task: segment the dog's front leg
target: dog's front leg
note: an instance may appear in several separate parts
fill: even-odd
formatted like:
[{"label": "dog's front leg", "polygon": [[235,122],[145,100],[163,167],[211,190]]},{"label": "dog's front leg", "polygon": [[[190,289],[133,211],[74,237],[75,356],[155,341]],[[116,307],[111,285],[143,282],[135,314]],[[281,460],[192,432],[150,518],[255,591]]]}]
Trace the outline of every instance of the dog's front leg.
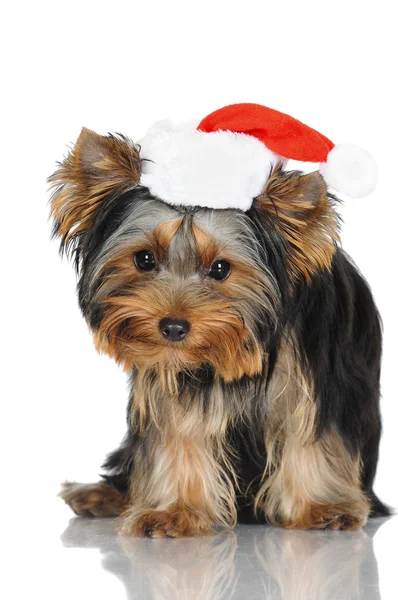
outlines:
[{"label": "dog's front leg", "polygon": [[122,516],[122,522],[120,530],[121,534],[154,537],[177,537],[206,535],[210,533],[213,525],[233,526],[236,520],[235,495],[233,486],[226,469],[213,447],[210,440],[197,437],[179,437],[171,436],[166,440],[163,435],[161,440],[142,440],[142,445],[137,454],[131,481],[131,506]]},{"label": "dog's front leg", "polygon": [[263,508],[266,518],[273,523],[289,528],[308,529],[358,529],[365,524],[370,512],[370,502],[361,486],[361,458],[359,452],[351,449],[335,425],[318,434],[319,410],[311,381],[302,372],[291,347],[286,345],[280,353],[279,364],[275,367],[274,378],[269,389],[268,410],[265,428],[265,443],[268,463],[263,480],[256,497],[256,505]]},{"label": "dog's front leg", "polygon": [[295,438],[287,439],[280,463],[265,485],[266,497],[264,508],[269,520],[287,528],[311,529],[358,529],[366,523],[370,510],[370,504],[361,488],[360,481],[360,459],[348,451],[337,432],[333,431],[323,434],[319,440],[302,444]]}]

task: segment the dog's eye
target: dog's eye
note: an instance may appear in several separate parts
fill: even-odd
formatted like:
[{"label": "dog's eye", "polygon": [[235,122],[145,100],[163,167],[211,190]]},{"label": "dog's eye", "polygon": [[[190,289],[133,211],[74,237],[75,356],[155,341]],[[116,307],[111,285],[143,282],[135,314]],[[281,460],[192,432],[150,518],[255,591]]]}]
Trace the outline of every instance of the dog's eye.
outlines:
[{"label": "dog's eye", "polygon": [[231,265],[227,261],[221,260],[216,260],[211,266],[208,272],[208,276],[216,280],[220,281],[226,279],[230,275],[231,271]]},{"label": "dog's eye", "polygon": [[153,270],[156,266],[156,260],[154,255],[151,251],[147,250],[141,250],[136,253],[134,257],[134,262],[138,269],[145,271],[149,271]]}]

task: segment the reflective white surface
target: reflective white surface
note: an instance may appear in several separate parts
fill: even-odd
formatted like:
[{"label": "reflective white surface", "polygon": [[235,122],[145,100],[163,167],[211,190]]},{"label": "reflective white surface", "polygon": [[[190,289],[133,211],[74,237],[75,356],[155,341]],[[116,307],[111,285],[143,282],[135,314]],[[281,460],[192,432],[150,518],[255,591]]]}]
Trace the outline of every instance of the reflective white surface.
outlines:
[{"label": "reflective white surface", "polygon": [[33,543],[26,562],[32,569],[33,578],[20,567],[18,580],[14,580],[14,595],[1,594],[3,598],[83,598],[179,600],[269,599],[310,600],[392,599],[398,597],[390,582],[395,579],[394,565],[398,567],[394,542],[398,532],[398,518],[371,520],[364,530],[356,532],[289,531],[266,526],[238,526],[233,531],[195,539],[144,539],[119,537],[115,531],[115,521],[111,519],[92,519],[72,517],[64,530],[48,532],[42,539],[39,552]]}]

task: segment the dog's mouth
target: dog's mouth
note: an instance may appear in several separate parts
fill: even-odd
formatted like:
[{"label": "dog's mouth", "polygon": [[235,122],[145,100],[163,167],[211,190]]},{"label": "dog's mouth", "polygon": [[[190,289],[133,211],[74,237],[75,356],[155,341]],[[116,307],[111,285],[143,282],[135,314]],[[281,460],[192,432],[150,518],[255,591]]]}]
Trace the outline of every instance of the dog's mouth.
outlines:
[{"label": "dog's mouth", "polygon": [[110,355],[129,372],[134,369],[143,370],[152,369],[176,373],[181,372],[192,372],[204,367],[209,367],[226,382],[239,379],[244,375],[254,376],[262,371],[263,352],[256,340],[249,335],[242,318],[237,314],[235,320],[227,321],[221,319],[209,322],[211,326],[204,327],[203,323],[195,323],[189,322],[189,326],[180,319],[172,319],[165,323],[157,320],[141,320],[137,322],[135,318],[126,318],[112,329],[102,329],[95,334],[97,349]]},{"label": "dog's mouth", "polygon": [[122,335],[119,339],[119,343],[123,345],[127,354],[134,356],[134,363],[138,365],[151,364],[156,356],[156,362],[160,362],[165,363],[169,362],[173,364],[177,362],[183,366],[185,365],[189,368],[193,367],[197,368],[201,364],[206,362],[208,356],[213,350],[211,343],[203,339],[200,344],[195,343],[188,335],[179,341],[172,341],[159,335],[152,339],[146,336],[136,334],[126,337]]},{"label": "dog's mouth", "polygon": [[261,372],[264,354],[261,344],[257,341],[247,322],[239,304],[217,298],[206,304],[200,303],[191,298],[191,303],[186,299],[175,301],[171,310],[165,305],[153,306],[148,299],[133,296],[127,299],[123,297],[107,298],[103,319],[95,335],[97,349],[110,355],[129,372],[134,369],[159,368],[170,372],[193,371],[204,366],[210,366],[214,372],[228,382],[246,375],[253,376]]},{"label": "dog's mouth", "polygon": [[178,355],[183,354],[186,350],[195,347],[199,350],[205,351],[210,349],[211,344],[203,340],[200,346],[194,342],[195,334],[192,330],[191,324],[181,325],[167,322],[159,326],[158,330],[149,324],[146,331],[141,331],[134,327],[134,319],[128,318],[121,323],[116,336],[134,351],[134,348],[137,343],[154,348],[158,347],[166,349],[169,353],[174,353]]}]

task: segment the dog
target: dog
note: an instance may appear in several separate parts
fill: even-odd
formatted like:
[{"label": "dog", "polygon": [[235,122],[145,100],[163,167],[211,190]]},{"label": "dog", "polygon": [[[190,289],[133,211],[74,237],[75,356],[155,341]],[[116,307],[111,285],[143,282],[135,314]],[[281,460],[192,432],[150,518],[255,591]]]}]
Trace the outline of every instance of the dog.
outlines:
[{"label": "dog", "polygon": [[360,529],[370,517],[390,514],[373,490],[381,431],[380,394],[381,321],[368,285],[340,244],[336,195],[330,193],[321,172],[288,171],[283,160],[273,163],[264,186],[247,210],[165,202],[145,184],[142,148],[121,134],[100,135],[83,128],[77,142],[49,179],[52,187],[51,212],[61,251],[73,258],[78,274],[78,300],[99,352],[107,353],[130,374],[130,392],[127,413],[128,431],[119,448],[107,456],[101,482],[91,484],[65,483],[60,497],[80,516],[119,516],[121,534],[154,537],[198,536],[208,534],[217,526],[232,527],[237,523],[270,523],[280,527],[303,529]]}]

